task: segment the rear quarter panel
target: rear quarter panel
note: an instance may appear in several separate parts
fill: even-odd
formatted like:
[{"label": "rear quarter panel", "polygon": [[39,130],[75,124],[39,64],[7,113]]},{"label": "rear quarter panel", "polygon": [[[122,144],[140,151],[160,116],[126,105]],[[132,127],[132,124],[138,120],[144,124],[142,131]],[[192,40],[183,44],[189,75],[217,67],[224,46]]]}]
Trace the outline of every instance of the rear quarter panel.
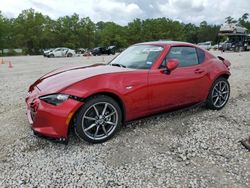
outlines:
[{"label": "rear quarter panel", "polygon": [[208,94],[211,87],[215,80],[222,76],[226,75],[230,76],[231,74],[229,68],[220,60],[215,57],[208,59],[206,63],[207,69],[210,74],[209,75],[211,82],[209,83],[209,87],[207,92]]}]

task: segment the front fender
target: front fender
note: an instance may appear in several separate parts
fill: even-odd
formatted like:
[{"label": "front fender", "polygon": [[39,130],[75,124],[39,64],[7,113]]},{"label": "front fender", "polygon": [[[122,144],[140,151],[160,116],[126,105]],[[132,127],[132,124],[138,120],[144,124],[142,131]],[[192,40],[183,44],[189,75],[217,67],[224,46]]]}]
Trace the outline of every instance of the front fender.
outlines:
[{"label": "front fender", "polygon": [[85,98],[85,99],[93,95],[101,93],[107,93],[111,95],[115,96],[120,99],[120,101],[123,105],[124,111],[126,111],[125,118],[126,116],[126,120],[129,120],[137,118],[146,114],[148,110],[148,101],[147,82],[148,70],[140,70],[142,71],[129,72],[131,73],[122,72],[115,74],[105,74],[91,77],[87,79],[78,82],[69,86],[61,91],[63,93],[80,97]]}]

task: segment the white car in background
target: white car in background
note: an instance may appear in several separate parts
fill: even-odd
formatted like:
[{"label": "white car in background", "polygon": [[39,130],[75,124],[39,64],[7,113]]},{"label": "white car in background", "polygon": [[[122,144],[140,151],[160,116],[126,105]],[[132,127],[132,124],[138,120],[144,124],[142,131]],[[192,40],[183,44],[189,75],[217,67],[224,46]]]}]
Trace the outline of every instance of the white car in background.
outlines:
[{"label": "white car in background", "polygon": [[43,53],[44,57],[48,57],[48,55],[52,50],[53,52],[54,48],[49,48],[51,49],[47,49],[43,50]]},{"label": "white car in background", "polygon": [[48,53],[47,57],[72,57],[76,55],[75,51],[71,49],[62,47],[63,48],[57,48],[53,50]]},{"label": "white car in background", "polygon": [[198,43],[198,46],[204,49],[209,50],[212,48],[212,44],[211,41],[207,41],[207,42]]},{"label": "white car in background", "polygon": [[232,24],[223,24],[220,29],[220,33],[236,33],[234,34],[238,33],[242,33],[244,34],[248,31],[247,30],[244,26],[243,28],[240,24],[234,23],[230,23]]}]

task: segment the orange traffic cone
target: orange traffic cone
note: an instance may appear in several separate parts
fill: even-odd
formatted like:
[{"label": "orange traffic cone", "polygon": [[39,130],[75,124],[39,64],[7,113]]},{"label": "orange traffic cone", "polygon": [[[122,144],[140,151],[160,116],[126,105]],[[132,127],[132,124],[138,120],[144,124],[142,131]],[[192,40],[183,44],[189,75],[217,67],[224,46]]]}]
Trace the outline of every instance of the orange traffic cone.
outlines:
[{"label": "orange traffic cone", "polygon": [[9,63],[8,68],[13,68],[13,66],[9,60]]}]

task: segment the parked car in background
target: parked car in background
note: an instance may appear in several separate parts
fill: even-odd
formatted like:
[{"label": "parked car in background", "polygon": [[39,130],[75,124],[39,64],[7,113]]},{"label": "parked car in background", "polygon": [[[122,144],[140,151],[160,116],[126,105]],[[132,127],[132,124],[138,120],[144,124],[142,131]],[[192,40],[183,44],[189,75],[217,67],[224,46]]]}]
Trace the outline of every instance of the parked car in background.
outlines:
[{"label": "parked car in background", "polygon": [[223,46],[224,42],[220,42],[219,44],[216,44],[211,47],[211,49],[217,50],[221,50],[222,48],[222,44]]},{"label": "parked car in background", "polygon": [[247,32],[247,28],[241,26],[240,24],[236,23],[226,24],[226,23],[222,25],[220,29],[220,33],[236,33],[234,34],[239,33],[245,33]]},{"label": "parked car in background", "polygon": [[116,47],[114,46],[109,46],[107,49],[107,54],[110,55],[110,54],[115,55],[116,51]]},{"label": "parked car in background", "polygon": [[88,50],[83,48],[82,48],[78,48],[76,51],[77,54],[83,54]]},{"label": "parked car in background", "polygon": [[83,54],[83,56],[92,56],[92,54],[90,50],[86,50]]},{"label": "parked car in background", "polygon": [[44,57],[48,57],[49,53],[55,49],[53,48],[49,48],[51,49],[47,49],[43,50],[43,55]]},{"label": "parked car in background", "polygon": [[220,45],[216,44],[212,46],[211,49],[216,50],[220,49],[219,48],[219,46]]},{"label": "parked car in background", "polygon": [[196,104],[204,102],[209,109],[218,110],[225,106],[230,96],[230,86],[228,80],[230,73],[230,62],[221,57],[216,57],[207,51],[190,43],[170,41],[158,41],[137,44],[128,48],[119,55],[108,64],[97,64],[89,66],[75,66],[62,68],[53,71],[43,76],[36,81],[29,87],[28,94],[26,98],[28,119],[35,134],[53,138],[62,141],[68,141],[69,130],[74,130],[77,136],[86,141],[93,143],[100,143],[112,138],[121,127],[123,123],[142,117],[166,111],[174,110]]},{"label": "parked car in background", "polygon": [[207,41],[207,42],[198,43],[198,46],[204,49],[209,50],[212,48],[212,44],[211,41]]},{"label": "parked car in background", "polygon": [[63,47],[61,48],[57,48],[51,51],[49,51],[47,55],[45,56],[47,57],[51,57],[49,58],[56,57],[72,57],[76,55],[75,51],[71,49]]},{"label": "parked car in background", "polygon": [[103,53],[104,49],[105,48],[99,47],[97,47],[91,50],[92,55],[97,56],[97,55],[101,55]]},{"label": "parked car in background", "polygon": [[103,54],[112,55],[110,54],[114,55],[116,51],[115,50],[115,46],[110,46],[108,47],[97,47],[95,48],[91,51],[92,55],[96,56],[97,55],[101,55]]}]

